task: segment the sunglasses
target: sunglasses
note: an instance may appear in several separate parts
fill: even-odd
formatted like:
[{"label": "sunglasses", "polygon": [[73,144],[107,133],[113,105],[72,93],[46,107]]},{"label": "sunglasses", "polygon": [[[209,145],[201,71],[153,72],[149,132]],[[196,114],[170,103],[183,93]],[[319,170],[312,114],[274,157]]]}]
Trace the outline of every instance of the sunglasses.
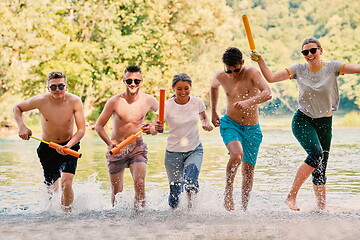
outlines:
[{"label": "sunglasses", "polygon": [[52,85],[48,87],[52,90],[50,91],[56,91],[57,87],[59,90],[63,90],[64,89],[66,85],[62,84],[58,85]]},{"label": "sunglasses", "polygon": [[320,48],[318,47],[316,48],[312,48],[308,50],[302,50],[301,53],[305,56],[306,56],[310,53],[309,52],[312,54],[314,54],[318,51],[316,50]]},{"label": "sunglasses", "polygon": [[231,74],[232,72],[236,73],[240,72],[241,68],[239,68],[232,70],[224,69],[224,72],[228,74]]},{"label": "sunglasses", "polygon": [[139,79],[133,79],[135,80],[131,79],[127,79],[125,80],[126,84],[128,84],[129,85],[133,83],[133,82],[137,85],[138,85],[143,81]]}]

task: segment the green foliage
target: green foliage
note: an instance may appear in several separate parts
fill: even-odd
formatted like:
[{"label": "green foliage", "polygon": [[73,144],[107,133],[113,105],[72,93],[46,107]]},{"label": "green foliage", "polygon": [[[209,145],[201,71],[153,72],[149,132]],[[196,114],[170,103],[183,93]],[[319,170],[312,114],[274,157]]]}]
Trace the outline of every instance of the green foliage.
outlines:
[{"label": "green foliage", "polygon": [[[323,60],[337,60],[355,64],[359,63],[360,55],[356,54],[360,46],[359,16],[360,2],[347,0],[325,0],[316,2],[308,0],[251,0],[247,1],[237,0],[200,0],[196,1],[180,0],[102,0],[74,1],[56,0],[26,0],[16,1],[10,0],[0,2],[0,100],[17,93],[26,98],[46,91],[46,75],[52,71],[63,71],[67,76],[70,91],[80,96],[84,103],[85,113],[89,121],[95,121],[109,97],[123,91],[125,87],[121,81],[125,67],[131,64],[137,64],[142,68],[145,80],[142,86],[144,91],[157,97],[160,88],[167,88],[167,98],[172,95],[171,80],[174,75],[180,72],[187,72],[194,82],[192,94],[201,97],[209,104],[209,88],[215,71],[222,68],[221,55],[228,46],[237,46],[247,55],[249,48],[240,15],[248,14],[258,52],[262,54],[272,70],[279,70],[304,60],[299,51],[304,38],[310,36],[319,37],[324,49]],[[297,89],[295,81],[286,81],[271,85],[275,99],[271,102],[262,105],[263,111],[270,113],[291,111],[297,108]],[[341,103],[347,109],[360,107],[360,75],[340,76]],[[247,64],[255,65],[248,56],[244,57]]]},{"label": "green foliage", "polygon": [[339,125],[344,126],[360,126],[360,112],[351,111],[353,112],[346,113],[342,120],[339,124]]},{"label": "green foliage", "polygon": [[[360,46],[360,33],[359,29],[360,23],[358,12],[360,5],[359,1],[342,0],[306,1],[295,0],[267,1],[254,0],[252,1],[228,0],[229,5],[235,10],[235,18],[240,18],[244,14],[248,15],[258,52],[262,54],[273,71],[281,70],[296,63],[304,61],[300,51],[301,44],[304,39],[309,36],[314,36],[319,38],[324,50],[323,58],[325,61],[336,60],[348,63],[359,64],[360,60],[359,54],[355,54],[358,50]],[[358,109],[360,105],[360,79],[359,75],[346,75],[339,78],[341,97],[340,108],[351,105],[349,101],[353,103],[354,109]],[[295,81],[286,81],[270,85],[276,99],[280,99],[283,105],[295,109],[297,108],[297,103],[291,100],[297,98],[297,89]],[[239,31],[235,33],[235,45],[239,46],[244,52],[249,52],[245,32]],[[326,11],[322,10],[326,7]]]}]

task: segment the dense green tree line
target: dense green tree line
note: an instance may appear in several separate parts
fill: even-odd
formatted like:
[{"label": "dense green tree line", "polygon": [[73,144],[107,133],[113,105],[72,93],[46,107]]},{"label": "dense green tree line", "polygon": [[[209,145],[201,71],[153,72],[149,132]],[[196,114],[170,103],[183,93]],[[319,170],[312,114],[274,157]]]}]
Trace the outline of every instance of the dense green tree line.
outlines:
[{"label": "dense green tree line", "polygon": [[[215,71],[222,68],[221,55],[228,46],[237,46],[247,54],[249,50],[241,19],[241,14],[248,14],[258,51],[263,55],[273,70],[281,69],[302,60],[300,53],[301,42],[305,37],[313,35],[320,38],[324,48],[324,60],[334,59],[359,64],[358,50],[360,45],[359,16],[360,2],[347,0],[302,1],[298,0],[254,0],[250,1],[235,0],[221,1],[205,0],[192,1],[182,0],[82,0],[3,0],[0,7],[0,101],[5,102],[14,95],[26,98],[46,91],[45,86],[46,75],[51,71],[57,70],[66,73],[70,91],[80,96],[83,101],[87,118],[91,121],[96,119],[104,104],[109,97],[125,89],[121,81],[124,68],[130,64],[136,64],[142,67],[145,79],[143,90],[156,96],[159,88],[166,87],[171,96],[170,86],[172,75],[181,72],[187,72],[194,81],[193,94],[200,96],[208,101],[210,84]],[[286,81],[284,83],[272,84],[272,90],[277,98],[262,107],[272,110],[278,105],[287,110],[296,108],[296,87],[294,82]],[[360,105],[360,76],[345,76],[340,78],[342,103],[346,103],[348,108],[358,109]],[[246,64],[254,64],[247,55]]]},{"label": "dense green tree line", "polygon": [[[359,29],[360,23],[360,2],[348,0],[325,0],[321,1],[299,0],[282,0],[278,1],[268,0],[256,0],[250,1],[232,0],[228,0],[228,5],[234,9],[234,13],[237,19],[243,14],[247,14],[249,17],[254,37],[257,47],[257,51],[263,55],[273,71],[282,69],[296,63],[305,61],[301,55],[300,50],[302,42],[306,37],[313,36],[319,38],[324,50],[323,58],[325,61],[336,60],[343,61],[349,63],[360,64],[360,58],[359,54],[360,44],[360,33]],[[350,110],[359,110],[360,102],[360,79],[359,75],[346,75],[340,77],[341,109]],[[274,94],[277,98],[268,105],[281,102],[289,108],[297,108],[296,102],[297,90],[295,81],[286,81],[284,82],[271,85]],[[246,46],[246,41],[244,31],[235,32],[235,45]]]}]

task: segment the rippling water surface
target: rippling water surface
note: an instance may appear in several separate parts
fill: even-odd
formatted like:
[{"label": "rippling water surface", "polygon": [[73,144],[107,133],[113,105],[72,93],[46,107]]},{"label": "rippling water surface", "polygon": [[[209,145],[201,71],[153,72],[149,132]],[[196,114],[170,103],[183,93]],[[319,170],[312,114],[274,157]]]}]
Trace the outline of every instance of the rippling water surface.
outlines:
[{"label": "rippling water surface", "polygon": [[[77,239],[258,239],[310,239],[314,237],[318,239],[360,239],[360,128],[334,127],[332,146],[328,167],[327,198],[327,211],[316,212],[315,200],[310,179],[305,183],[298,196],[298,204],[302,210],[298,212],[291,212],[284,206],[283,202],[291,186],[295,172],[306,156],[293,136],[289,127],[262,127],[264,137],[255,171],[255,180],[248,211],[243,213],[239,207],[231,213],[225,211],[222,205],[223,197],[225,169],[228,158],[227,152],[217,129],[210,133],[201,133],[205,154],[200,177],[200,192],[197,197],[194,208],[189,212],[186,206],[186,199],[182,199],[180,207],[177,211],[170,210],[167,204],[168,185],[163,160],[166,134],[144,137],[149,149],[146,184],[147,206],[142,212],[133,212],[133,189],[130,174],[127,169],[124,192],[118,196],[122,204],[112,208],[110,204],[110,187],[104,155],[106,149],[104,144],[94,132],[89,132],[80,144],[83,157],[79,161],[74,183],[75,199],[72,213],[62,213],[57,196],[49,202],[43,183],[42,170],[36,155],[37,140],[23,141],[14,135],[0,137],[0,239]],[[235,196],[236,203],[240,203],[241,177],[239,173],[236,179]]]}]

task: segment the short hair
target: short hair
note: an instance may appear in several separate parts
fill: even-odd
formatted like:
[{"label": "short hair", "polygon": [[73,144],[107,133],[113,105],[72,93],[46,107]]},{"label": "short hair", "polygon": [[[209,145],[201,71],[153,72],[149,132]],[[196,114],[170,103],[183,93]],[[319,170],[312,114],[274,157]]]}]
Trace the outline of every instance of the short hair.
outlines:
[{"label": "short hair", "polygon": [[135,65],[131,65],[129,66],[124,70],[124,74],[126,74],[128,72],[134,73],[135,72],[140,72],[141,74],[141,68]]},{"label": "short hair", "polygon": [[47,80],[49,81],[53,79],[55,79],[64,78],[66,83],[66,77],[64,73],[56,71],[52,71],[54,72],[50,72],[48,75]]},{"label": "short hair", "polygon": [[315,43],[320,49],[321,47],[321,45],[318,39],[314,37],[309,37],[305,39],[302,44],[302,48],[301,49],[305,46],[304,45],[311,43]]},{"label": "short hair", "polygon": [[175,86],[177,82],[182,81],[188,82],[190,85],[191,87],[192,85],[192,81],[188,74],[184,73],[180,73],[175,75],[174,76],[172,82],[172,87],[174,87]]},{"label": "short hair", "polygon": [[222,59],[223,63],[229,66],[234,66],[238,64],[241,64],[243,59],[243,55],[241,51],[237,48],[233,47],[230,47],[226,49],[226,50],[223,54]]}]

